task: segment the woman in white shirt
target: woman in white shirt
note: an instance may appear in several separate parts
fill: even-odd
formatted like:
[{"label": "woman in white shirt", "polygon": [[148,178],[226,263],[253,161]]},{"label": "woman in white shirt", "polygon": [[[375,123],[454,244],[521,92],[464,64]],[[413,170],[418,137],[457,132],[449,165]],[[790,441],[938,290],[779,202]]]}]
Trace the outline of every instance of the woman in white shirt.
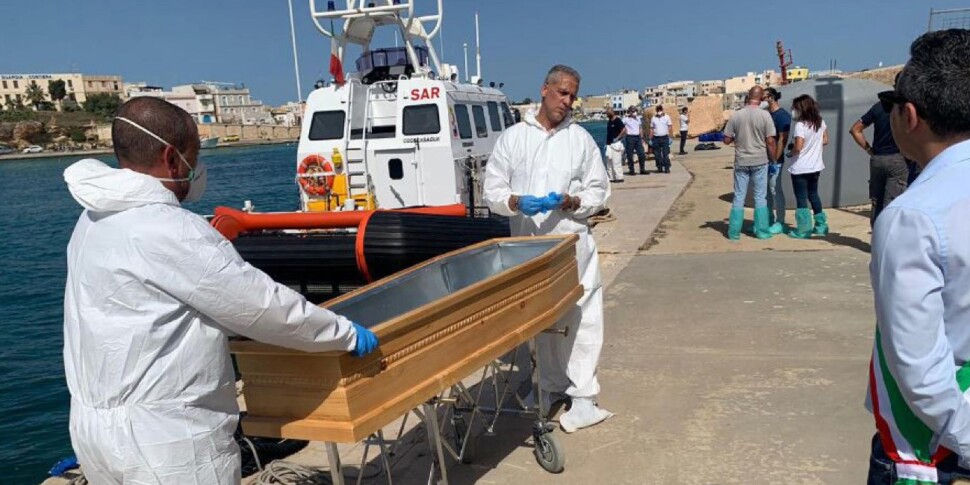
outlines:
[{"label": "woman in white shirt", "polygon": [[[818,179],[824,167],[822,156],[823,148],[829,141],[826,125],[820,114],[818,103],[810,95],[802,95],[793,100],[791,111],[792,117],[796,121],[792,128],[792,141],[786,158],[788,163],[797,204],[796,215],[796,227],[788,235],[795,238],[809,238],[813,234],[826,235],[829,229],[818,192]],[[808,205],[811,204],[811,213]]]}]

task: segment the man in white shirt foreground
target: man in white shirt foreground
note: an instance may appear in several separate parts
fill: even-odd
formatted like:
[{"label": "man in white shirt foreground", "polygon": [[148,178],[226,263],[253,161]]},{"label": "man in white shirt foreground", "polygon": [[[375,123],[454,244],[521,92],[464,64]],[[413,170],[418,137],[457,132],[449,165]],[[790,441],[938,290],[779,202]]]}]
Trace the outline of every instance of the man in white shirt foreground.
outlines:
[{"label": "man in white shirt foreground", "polygon": [[610,417],[612,413],[598,407],[596,399],[600,389],[596,372],[603,341],[603,293],[596,245],[587,225],[587,218],[604,208],[611,191],[598,146],[585,129],[571,121],[571,112],[580,84],[580,74],[568,66],[556,65],[548,73],[541,89],[542,101],[538,112],[529,112],[520,123],[505,131],[497,141],[486,167],[484,197],[491,211],[511,218],[512,236],[529,236],[555,234],[577,234],[579,238],[576,247],[579,277],[585,291],[578,303],[555,327],[561,329],[568,328],[568,334],[540,334],[537,338],[543,392],[567,395],[571,401],[570,409],[560,417],[560,425],[567,432],[594,425]]},{"label": "man in white shirt foreground", "polygon": [[875,418],[878,432],[873,440],[868,484],[947,484],[970,475],[970,343],[970,163],[970,30],[955,29],[927,33],[911,44],[911,58],[904,67],[894,90],[878,94],[890,116],[892,134],[903,156],[917,162],[923,171],[909,189],[889,204],[875,221],[872,242],[871,278],[875,299],[877,327],[870,370],[870,388],[867,403]]}]

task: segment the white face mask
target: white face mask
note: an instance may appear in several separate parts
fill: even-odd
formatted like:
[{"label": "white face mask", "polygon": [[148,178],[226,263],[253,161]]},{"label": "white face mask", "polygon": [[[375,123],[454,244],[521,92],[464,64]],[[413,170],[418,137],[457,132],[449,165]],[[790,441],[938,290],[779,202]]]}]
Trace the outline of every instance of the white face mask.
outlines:
[{"label": "white face mask", "polygon": [[800,114],[798,110],[793,109],[792,108],[791,113],[792,118],[797,119],[798,119]]},{"label": "white face mask", "polygon": [[762,101],[759,106],[760,109],[768,109],[769,105],[768,101]]},{"label": "white face mask", "polygon": [[166,178],[157,178],[161,181],[172,182],[189,182],[189,189],[183,201],[184,202],[195,202],[201,199],[207,184],[207,171],[204,162],[198,160],[195,169],[190,165],[182,153],[173,145],[139,124],[129,119],[122,117],[116,117],[115,119],[125,122],[133,126],[167,146],[172,147],[183,162],[189,169],[189,173],[187,177],[178,179]]}]

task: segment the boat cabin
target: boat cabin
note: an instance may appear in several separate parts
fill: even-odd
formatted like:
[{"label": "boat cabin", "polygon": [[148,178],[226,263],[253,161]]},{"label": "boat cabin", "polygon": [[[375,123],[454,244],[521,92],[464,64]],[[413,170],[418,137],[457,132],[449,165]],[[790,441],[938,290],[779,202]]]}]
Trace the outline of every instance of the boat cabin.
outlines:
[{"label": "boat cabin", "polygon": [[[375,18],[352,16],[346,23],[344,36],[332,36],[343,55],[343,42],[357,42],[363,46],[363,52],[355,62],[356,71],[347,75],[345,82],[324,83],[310,94],[307,100],[296,162],[302,210],[311,212],[402,208],[417,206],[437,206],[462,203],[472,209],[484,207],[481,197],[484,166],[498,137],[515,122],[507,97],[497,88],[477,83],[460,82],[453,66],[439,64],[430,40],[431,36],[420,26],[405,30],[405,47],[370,49],[369,43],[374,26],[382,23],[406,25],[406,19],[374,13]],[[369,18],[369,30],[358,28],[355,23]],[[340,14],[324,12],[318,15],[325,17]],[[415,39],[424,41],[424,45],[412,44]]]}]

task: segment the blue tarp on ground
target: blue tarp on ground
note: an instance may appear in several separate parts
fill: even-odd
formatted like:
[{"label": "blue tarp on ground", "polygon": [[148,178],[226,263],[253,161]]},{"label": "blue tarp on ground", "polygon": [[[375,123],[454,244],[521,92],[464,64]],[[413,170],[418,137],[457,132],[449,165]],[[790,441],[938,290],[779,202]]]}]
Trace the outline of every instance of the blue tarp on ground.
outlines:
[{"label": "blue tarp on ground", "polygon": [[701,142],[716,142],[723,141],[724,136],[722,132],[711,132],[700,135],[698,140]]}]

